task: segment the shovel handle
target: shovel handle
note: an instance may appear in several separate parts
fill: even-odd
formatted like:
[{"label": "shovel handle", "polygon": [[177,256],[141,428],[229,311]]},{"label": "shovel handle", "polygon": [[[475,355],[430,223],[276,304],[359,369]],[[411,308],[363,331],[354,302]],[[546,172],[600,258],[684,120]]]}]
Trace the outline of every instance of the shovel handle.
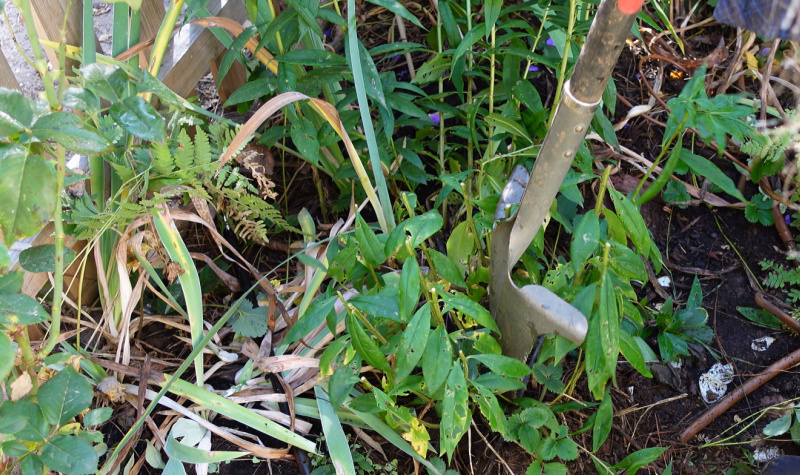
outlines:
[{"label": "shovel handle", "polygon": [[553,202],[585,136],[594,113],[599,105],[604,90],[643,0],[602,0],[576,64],[572,77],[565,82],[562,97],[536,160],[518,210],[516,219],[510,235],[508,269],[512,268],[533,240]]}]

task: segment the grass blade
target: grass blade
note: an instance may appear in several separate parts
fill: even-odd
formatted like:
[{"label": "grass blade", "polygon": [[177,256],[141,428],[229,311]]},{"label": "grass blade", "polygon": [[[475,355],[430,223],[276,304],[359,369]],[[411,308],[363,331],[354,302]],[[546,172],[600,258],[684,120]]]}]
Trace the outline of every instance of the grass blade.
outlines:
[{"label": "grass blade", "polygon": [[331,460],[336,470],[337,475],[355,475],[355,470],[351,452],[348,442],[338,417],[328,399],[328,394],[318,385],[314,388],[325,440]]}]

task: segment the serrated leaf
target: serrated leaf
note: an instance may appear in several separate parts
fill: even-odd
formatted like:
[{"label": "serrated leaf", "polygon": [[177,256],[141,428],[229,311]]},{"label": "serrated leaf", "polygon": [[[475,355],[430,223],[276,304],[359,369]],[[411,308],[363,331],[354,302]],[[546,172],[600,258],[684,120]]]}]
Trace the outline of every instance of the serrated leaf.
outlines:
[{"label": "serrated leaf", "polygon": [[127,132],[144,140],[163,142],[165,138],[165,121],[155,109],[152,105],[139,96],[131,96],[120,102],[113,104],[108,112],[114,120]]},{"label": "serrated leaf", "polygon": [[47,442],[41,453],[41,459],[43,463],[53,470],[68,475],[74,475],[91,474],[96,472],[99,459],[97,454],[89,443],[75,436],[66,436],[58,435]]},{"label": "serrated leaf", "polygon": [[20,428],[16,427],[13,433],[14,437],[19,440],[31,442],[39,442],[45,440],[49,435],[50,426],[44,416],[39,406],[28,400],[22,400],[18,401],[5,401],[0,408],[0,420],[20,418],[25,420],[24,427]]},{"label": "serrated leaf", "polygon": [[44,383],[39,390],[37,397],[38,404],[48,421],[53,425],[61,426],[89,407],[92,401],[93,391],[91,386],[84,377],[79,374],[71,366],[67,366],[61,371]]},{"label": "serrated leaf", "polygon": [[99,94],[101,98],[105,99],[113,103],[119,100],[122,96],[128,80],[125,72],[118,68],[103,64],[98,62],[87,65],[81,68],[81,74],[84,78],[89,89]]},{"label": "serrated leaf", "polygon": [[56,179],[54,170],[39,155],[30,155],[21,147],[8,144],[0,144],[0,201],[3,205],[0,215],[0,229],[4,235],[6,245],[10,245],[18,239],[28,237],[39,231],[51,219],[55,209]]},{"label": "serrated leaf", "polygon": [[111,150],[112,144],[98,132],[87,126],[83,125],[78,117],[71,113],[61,111],[46,115],[37,120],[32,129],[34,137],[42,141],[53,141],[69,150],[87,155],[102,154]]},{"label": "serrated leaf", "polygon": [[33,119],[34,113],[31,101],[20,92],[15,90],[0,88],[0,104],[2,104],[2,109],[0,109],[0,137],[9,136],[31,127]]}]

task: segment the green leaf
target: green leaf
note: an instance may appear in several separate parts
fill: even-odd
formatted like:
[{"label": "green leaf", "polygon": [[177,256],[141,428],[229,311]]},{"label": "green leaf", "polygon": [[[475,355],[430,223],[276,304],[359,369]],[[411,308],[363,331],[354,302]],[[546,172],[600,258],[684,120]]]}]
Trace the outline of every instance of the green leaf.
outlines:
[{"label": "green leaf", "polygon": [[394,321],[404,323],[400,318],[398,300],[396,296],[391,296],[379,294],[377,295],[360,295],[349,300],[349,302],[355,307],[367,315],[381,318],[385,318]]},{"label": "green leaf", "polygon": [[597,249],[599,245],[600,229],[600,223],[597,214],[592,211],[588,211],[577,224],[574,230],[570,248],[570,256],[572,260],[572,267],[577,272],[594,253]]},{"label": "green leaf", "polygon": [[520,124],[502,115],[496,113],[492,113],[485,116],[484,118],[487,123],[500,131],[523,138],[528,144],[533,143],[526,129]]},{"label": "green leaf", "polygon": [[356,471],[353,463],[353,459],[347,438],[342,427],[341,422],[323,389],[318,384],[314,389],[326,446],[331,460],[335,466],[337,475],[355,475]]},{"label": "green leaf", "polygon": [[642,340],[641,338],[632,336],[626,331],[623,330],[619,332],[620,340],[620,351],[627,361],[638,371],[643,375],[647,377],[653,377],[646,363],[645,357],[636,339]]},{"label": "green leaf", "polygon": [[109,420],[114,410],[110,407],[102,407],[96,409],[90,410],[83,418],[83,424],[86,428],[98,425]]},{"label": "green leaf", "polygon": [[2,104],[2,110],[0,110],[0,137],[9,136],[31,127],[34,115],[31,100],[24,96],[21,92],[4,88],[0,88],[0,104]]},{"label": "green leaf", "polygon": [[356,350],[364,359],[368,364],[383,372],[391,372],[391,368],[385,356],[379,347],[360,325],[355,317],[348,315],[348,327],[352,340],[353,345]]},{"label": "green leaf", "polygon": [[38,442],[43,441],[49,436],[50,426],[42,413],[40,407],[29,400],[24,399],[19,401],[5,401],[0,408],[0,420],[8,418],[10,419],[21,418],[27,421],[22,429],[15,430],[13,434],[16,439],[31,442]]},{"label": "green leaf", "polygon": [[0,381],[5,382],[12,369],[14,366],[16,351],[10,339],[4,332],[0,331]]},{"label": "green leaf", "polygon": [[559,394],[564,391],[565,385],[561,379],[563,375],[563,367],[559,364],[547,364],[535,363],[532,368],[532,372],[535,379],[553,393]]},{"label": "green leaf", "polygon": [[[21,252],[19,258],[20,266],[26,271],[35,273],[42,272],[55,272],[55,244],[45,244],[31,247]],[[64,260],[65,264],[69,264],[74,258],[76,254],[75,251],[68,247],[64,247]]]},{"label": "green leaf", "polygon": [[493,372],[511,378],[521,378],[531,374],[531,370],[528,365],[515,358],[497,354],[480,354],[471,356],[467,359],[474,359],[482,363],[489,368]]},{"label": "green leaf", "polygon": [[247,456],[248,452],[236,451],[211,451],[188,446],[178,441],[170,434],[168,437],[164,448],[166,453],[171,459],[175,459],[187,463],[205,463],[224,462]]},{"label": "green leaf", "polygon": [[256,307],[255,309],[250,301],[244,300],[236,310],[236,318],[232,325],[232,329],[238,334],[244,337],[255,338],[259,338],[264,336],[268,330],[267,313],[267,307]]},{"label": "green leaf", "polygon": [[43,463],[53,470],[68,475],[92,474],[96,472],[99,459],[98,455],[89,443],[77,437],[68,435],[58,435],[48,441],[41,453],[41,459]]},{"label": "green leaf", "polygon": [[3,205],[0,211],[0,229],[4,235],[6,245],[10,245],[17,240],[30,236],[41,230],[52,217],[55,207],[55,200],[57,192],[55,172],[40,156],[27,154],[26,150],[16,145],[0,144],[0,201]]},{"label": "green leaf", "polygon": [[428,255],[431,260],[432,265],[445,281],[461,287],[467,287],[462,274],[458,267],[453,262],[453,261],[443,254],[433,249],[428,249]]},{"label": "green leaf", "polygon": [[356,356],[350,364],[341,366],[336,369],[329,379],[328,386],[328,390],[330,397],[330,403],[335,407],[339,407],[346,401],[349,394],[356,383],[359,382],[358,372],[361,365],[361,358]]},{"label": "green leaf", "polygon": [[501,434],[505,434],[506,418],[505,414],[497,398],[489,389],[482,385],[472,382],[472,386],[477,390],[477,394],[472,392],[471,396],[477,402],[481,412],[489,423],[490,427],[493,431]]},{"label": "green leaf", "polygon": [[444,399],[442,403],[442,415],[440,427],[441,448],[440,453],[446,453],[451,461],[457,444],[468,428],[471,418],[468,403],[468,389],[463,367],[458,361],[452,368],[446,382]]},{"label": "green leaf", "polygon": [[42,141],[53,141],[74,152],[90,155],[106,153],[112,149],[112,144],[98,132],[82,124],[79,118],[73,114],[61,111],[46,115],[38,119],[32,128],[33,136]]},{"label": "green leaf", "polygon": [[292,124],[290,128],[291,137],[294,144],[301,156],[307,160],[312,164],[316,166],[319,162],[319,155],[320,145],[317,136],[317,129],[311,121],[305,117],[299,116]]},{"label": "green leaf", "polygon": [[610,433],[613,423],[613,403],[610,394],[610,387],[606,392],[606,393],[596,413],[595,422],[593,428],[593,435],[592,440],[593,448],[593,452],[597,452],[606,440]]},{"label": "green leaf", "polygon": [[762,309],[752,308],[740,306],[736,308],[745,318],[758,325],[768,328],[777,329],[781,329],[783,324],[779,319],[767,311]]},{"label": "green leaf", "polygon": [[[10,257],[8,253],[8,247],[2,242],[0,242],[0,274],[4,274],[11,266],[11,262]],[[0,275],[1,280],[6,275]],[[2,289],[2,284],[0,284],[0,289]]]},{"label": "green leaf", "polygon": [[692,172],[695,174],[708,179],[715,185],[719,187],[725,192],[741,201],[748,201],[736,187],[734,181],[725,174],[715,165],[707,159],[698,155],[692,153],[685,149],[681,150],[680,160],[688,165]]},{"label": "green leaf", "polygon": [[611,277],[607,271],[603,271],[599,293],[599,300],[595,315],[589,319],[589,328],[586,340],[586,365],[589,388],[597,400],[604,396],[606,382],[614,376],[619,352],[619,310],[617,296]]},{"label": "green leaf", "polygon": [[296,64],[306,66],[342,66],[347,64],[346,59],[338,54],[326,50],[306,49],[300,49],[288,52],[285,54],[276,58],[280,62],[291,64]]},{"label": "green leaf", "polygon": [[383,263],[386,259],[386,255],[383,247],[373,231],[369,227],[360,215],[358,215],[355,233],[358,246],[365,261],[370,267],[374,268]]},{"label": "green leaf", "polygon": [[440,291],[439,294],[442,300],[447,304],[471,318],[484,327],[496,333],[500,333],[498,328],[489,311],[479,304],[460,293],[453,295],[449,293]]},{"label": "green leaf", "polygon": [[397,351],[397,359],[395,377],[396,382],[399,383],[409,376],[423,356],[430,332],[430,325],[431,315],[430,304],[427,303],[417,311],[403,332]]},{"label": "green leaf", "polygon": [[286,334],[285,341],[290,344],[304,337],[323,323],[333,309],[338,297],[334,296],[324,299],[316,299],[310,308],[303,314],[299,318],[295,324],[290,328]]},{"label": "green leaf", "polygon": [[367,0],[369,2],[384,8],[423,29],[425,28],[414,15],[409,12],[402,4],[394,0]]},{"label": "green leaf", "polygon": [[39,390],[37,398],[41,410],[50,424],[60,426],[65,424],[91,405],[93,394],[92,387],[83,376],[78,373],[70,365],[65,368],[43,384]]},{"label": "green leaf", "polygon": [[91,90],[100,95],[100,97],[114,103],[120,100],[128,83],[128,78],[126,73],[118,68],[103,64],[98,62],[87,65],[81,68],[81,73],[86,82],[86,86]]},{"label": "green leaf", "polygon": [[128,133],[144,140],[162,142],[165,140],[165,121],[149,103],[139,96],[131,96],[120,102],[113,104],[108,112],[114,120]]},{"label": "green leaf", "polygon": [[624,459],[613,467],[620,470],[628,470],[627,473],[634,474],[641,468],[655,461],[665,452],[670,448],[668,447],[652,447],[637,451],[628,455]]},{"label": "green leaf", "polygon": [[487,0],[485,3],[485,34],[487,38],[491,35],[491,32],[495,25],[499,17],[503,4],[503,0]]},{"label": "green leaf", "polygon": [[453,364],[452,346],[446,331],[443,327],[439,326],[434,331],[429,334],[428,341],[423,355],[422,366],[424,380],[429,394],[434,394],[443,386]]},{"label": "green leaf", "polygon": [[764,427],[763,432],[766,436],[771,437],[778,436],[783,434],[789,431],[791,425],[792,419],[791,414],[788,414],[774,420],[769,423]]},{"label": "green leaf", "polygon": [[100,101],[98,96],[92,91],[88,89],[76,87],[69,87],[64,91],[63,106],[73,109],[84,111],[95,111],[100,108]]},{"label": "green leaf", "polygon": [[14,293],[0,292],[0,324],[11,325],[28,325],[42,322],[48,319],[49,315],[39,303],[38,301],[24,294]]},{"label": "green leaf", "polygon": [[414,312],[419,302],[421,290],[421,280],[419,266],[415,258],[411,257],[404,262],[398,289],[399,293],[398,306],[399,304],[399,316],[402,321],[407,321]]},{"label": "green leaf", "polygon": [[[665,202],[670,203],[680,203],[689,201],[693,198],[688,193],[686,186],[683,182],[673,179],[668,182],[663,191],[662,196]],[[681,207],[685,207],[687,205],[681,205]]]},{"label": "green leaf", "polygon": [[469,262],[475,255],[476,242],[474,234],[466,221],[463,221],[454,228],[447,242],[446,246],[448,258],[456,265],[461,276],[465,275]]},{"label": "green leaf", "polygon": [[573,440],[567,437],[557,439],[555,446],[557,456],[563,460],[568,461],[577,459],[578,455],[578,446]]},{"label": "green leaf", "polygon": [[774,224],[774,216],[771,211],[772,205],[772,199],[758,192],[745,206],[745,218],[752,223],[760,223],[765,226],[770,226]]},{"label": "green leaf", "polygon": [[408,219],[398,225],[390,234],[386,242],[384,250],[386,255],[390,255],[398,251],[398,258],[402,259],[410,256],[405,248],[404,244],[407,240],[411,249],[416,249],[423,242],[443,227],[443,218],[435,209],[427,212]]}]

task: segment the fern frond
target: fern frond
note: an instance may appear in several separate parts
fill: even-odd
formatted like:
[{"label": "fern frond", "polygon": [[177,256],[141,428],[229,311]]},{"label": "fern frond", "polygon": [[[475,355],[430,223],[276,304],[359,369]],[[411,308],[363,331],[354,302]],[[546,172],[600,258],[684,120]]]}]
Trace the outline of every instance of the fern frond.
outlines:
[{"label": "fern frond", "polygon": [[175,152],[174,161],[177,174],[184,179],[194,174],[192,170],[194,164],[195,148],[185,129],[181,129],[178,135],[177,140],[178,144]]},{"label": "fern frond", "polygon": [[209,140],[209,136],[201,128],[197,128],[195,138],[195,164],[201,168],[203,172],[208,171],[206,166],[210,164],[212,159],[211,150],[211,146]]},{"label": "fern frond", "polygon": [[174,161],[171,153],[168,147],[165,143],[157,142],[153,142],[151,145],[152,161],[152,165],[154,169],[158,174],[165,175],[171,173],[174,168]]}]

